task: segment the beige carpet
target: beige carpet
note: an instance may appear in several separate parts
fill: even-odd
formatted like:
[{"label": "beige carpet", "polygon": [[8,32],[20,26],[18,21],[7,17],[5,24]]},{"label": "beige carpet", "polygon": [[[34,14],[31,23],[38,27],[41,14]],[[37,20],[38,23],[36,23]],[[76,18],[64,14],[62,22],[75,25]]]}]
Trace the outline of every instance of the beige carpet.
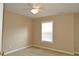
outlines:
[{"label": "beige carpet", "polygon": [[31,48],[24,49],[10,54],[6,55],[7,56],[69,56],[69,55],[57,52],[44,49],[42,49],[34,47],[29,47]]}]

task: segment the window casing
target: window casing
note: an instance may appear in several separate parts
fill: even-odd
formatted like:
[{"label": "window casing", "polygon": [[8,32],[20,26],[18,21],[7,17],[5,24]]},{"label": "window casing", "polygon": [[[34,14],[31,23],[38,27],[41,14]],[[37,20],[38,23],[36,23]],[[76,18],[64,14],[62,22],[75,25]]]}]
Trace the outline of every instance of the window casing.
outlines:
[{"label": "window casing", "polygon": [[42,35],[41,38],[42,36],[42,41],[51,42],[53,42],[53,22],[51,21],[49,22],[42,22],[42,27],[41,31],[42,29],[41,33],[42,31]]}]

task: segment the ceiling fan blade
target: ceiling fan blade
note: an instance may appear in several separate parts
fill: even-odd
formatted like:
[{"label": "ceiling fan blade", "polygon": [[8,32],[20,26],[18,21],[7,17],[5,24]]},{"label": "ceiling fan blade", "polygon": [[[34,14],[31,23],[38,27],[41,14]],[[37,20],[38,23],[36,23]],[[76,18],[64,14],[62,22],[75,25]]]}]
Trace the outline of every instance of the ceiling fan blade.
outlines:
[{"label": "ceiling fan blade", "polygon": [[[42,9],[43,7],[44,6],[40,3],[27,3],[24,8],[25,10],[29,10],[34,8],[35,9]],[[29,7],[26,7],[27,6]]]}]

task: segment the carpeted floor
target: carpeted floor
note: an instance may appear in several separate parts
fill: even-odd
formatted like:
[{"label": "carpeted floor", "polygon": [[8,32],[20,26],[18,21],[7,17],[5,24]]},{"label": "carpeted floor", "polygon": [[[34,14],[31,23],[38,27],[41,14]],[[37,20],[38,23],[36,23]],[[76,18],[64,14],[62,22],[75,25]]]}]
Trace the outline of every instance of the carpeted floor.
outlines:
[{"label": "carpeted floor", "polygon": [[44,49],[33,47],[29,47],[31,48],[24,49],[10,54],[4,56],[70,56],[67,54],[57,52]]}]

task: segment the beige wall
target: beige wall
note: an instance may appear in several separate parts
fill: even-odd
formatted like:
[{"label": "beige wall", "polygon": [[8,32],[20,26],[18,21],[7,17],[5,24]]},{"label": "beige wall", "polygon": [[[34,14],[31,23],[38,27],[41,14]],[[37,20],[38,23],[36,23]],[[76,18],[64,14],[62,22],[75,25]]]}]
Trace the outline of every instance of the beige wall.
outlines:
[{"label": "beige wall", "polygon": [[2,49],[2,30],[3,18],[3,4],[0,3],[0,53]]},{"label": "beige wall", "polygon": [[74,34],[75,38],[74,36],[74,42],[75,52],[79,52],[79,13],[75,13],[74,16]]},{"label": "beige wall", "polygon": [[[64,14],[53,16],[43,17],[34,19],[33,22],[33,43],[36,45],[47,47],[49,48],[61,50],[70,52],[74,52],[74,44],[73,40],[74,42],[73,29],[73,14],[69,13],[70,14]],[[41,39],[41,22],[45,22],[43,21],[53,21],[54,23],[54,35],[53,39],[54,37],[54,42],[52,43],[42,42]]]},{"label": "beige wall", "polygon": [[9,11],[5,11],[4,14],[4,31],[3,35],[4,33],[3,38],[3,48],[4,52],[10,51],[13,50],[20,48],[27,47],[29,45],[30,45],[31,42],[30,41],[32,37],[31,32],[32,34],[32,19],[31,21],[29,17],[28,19],[28,17],[16,14]]}]

